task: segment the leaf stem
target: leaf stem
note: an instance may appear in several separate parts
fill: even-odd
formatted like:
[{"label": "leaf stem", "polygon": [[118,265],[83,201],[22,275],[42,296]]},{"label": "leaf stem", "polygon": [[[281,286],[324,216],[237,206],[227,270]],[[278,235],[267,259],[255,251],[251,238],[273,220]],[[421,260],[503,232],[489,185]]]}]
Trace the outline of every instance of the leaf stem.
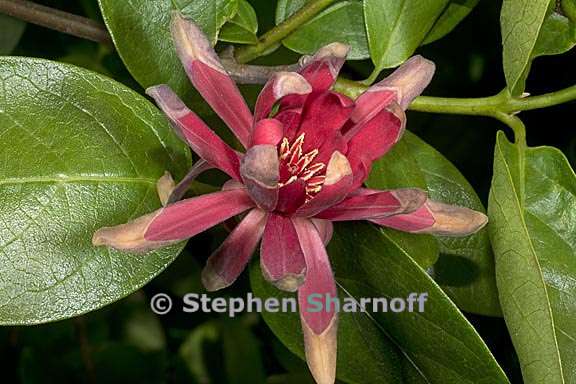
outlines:
[{"label": "leaf stem", "polygon": [[110,45],[112,45],[111,39],[105,27],[99,23],[90,19],[65,12],[38,4],[25,0],[0,0],[0,12],[16,18],[85,39]]},{"label": "leaf stem", "polygon": [[261,36],[257,44],[242,47],[236,51],[236,59],[239,63],[244,64],[261,56],[284,39],[299,27],[310,20],[319,13],[337,0],[309,0],[304,6],[284,21]]}]

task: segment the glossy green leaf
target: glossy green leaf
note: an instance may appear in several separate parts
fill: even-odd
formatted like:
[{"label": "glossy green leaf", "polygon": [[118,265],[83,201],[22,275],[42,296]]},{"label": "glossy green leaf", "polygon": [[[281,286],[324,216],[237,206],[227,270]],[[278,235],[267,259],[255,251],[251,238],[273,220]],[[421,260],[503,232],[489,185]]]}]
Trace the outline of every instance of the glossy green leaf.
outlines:
[{"label": "glossy green leaf", "polygon": [[168,122],[154,106],[138,94],[107,78],[77,67],[43,60],[5,57],[0,59],[0,133],[1,139],[0,176],[0,276],[0,324],[28,324],[52,321],[77,315],[111,303],[135,291],[162,271],[177,255],[182,246],[174,246],[153,253],[136,255],[92,247],[91,240],[94,231],[100,227],[118,224],[158,208],[159,204],[155,189],[156,180],[167,170],[181,178],[190,164],[189,151],[172,132]]},{"label": "glossy green leaf", "polygon": [[258,42],[258,39],[256,33],[258,29],[258,22],[256,13],[253,7],[245,0],[238,0],[238,11],[235,17],[223,26],[220,31],[219,40],[228,42],[244,44],[254,44]]},{"label": "glossy green leaf", "polygon": [[[368,182],[369,187],[384,189],[410,187],[426,188],[432,199],[448,203],[467,207],[484,212],[484,207],[474,190],[455,166],[440,153],[413,134],[408,131],[400,142],[387,154],[375,163]],[[494,262],[487,230],[484,229],[474,235],[462,238],[437,237],[440,247],[440,256],[433,268],[433,275],[436,280],[462,310],[485,315],[498,316],[500,311],[494,273]],[[428,255],[439,246],[430,245],[431,236],[422,235],[402,234],[411,238],[412,244],[418,251],[410,255],[424,267],[431,266],[421,259],[430,260]],[[392,233],[399,234],[398,231],[388,230]]]},{"label": "glossy green leaf", "polygon": [[503,61],[504,71],[508,88],[514,97],[520,95],[524,90],[527,73],[538,37],[544,23],[551,0],[504,0],[501,13],[501,21],[503,49]]},{"label": "glossy green leaf", "polygon": [[576,185],[576,177],[566,158],[559,150],[549,147],[523,148],[508,141],[503,132],[498,132],[494,160],[494,173],[489,201],[490,235],[496,256],[496,276],[503,313],[522,367],[525,383],[563,384],[576,382],[576,287],[574,283],[576,274]]},{"label": "glossy green leaf", "polygon": [[[340,42],[350,45],[351,49],[348,58],[353,60],[358,59],[364,59],[369,57],[368,43],[364,26],[364,18],[362,10],[362,3],[356,0],[339,2],[323,11],[310,21],[299,28],[282,42],[286,47],[299,53],[305,54],[309,54],[313,53],[321,47],[333,42]],[[289,14],[293,8],[286,5],[284,9],[289,10],[284,14]]]},{"label": "glossy green leaf", "polygon": [[301,8],[305,3],[306,5],[307,0],[278,0],[276,8],[276,12],[275,17],[276,24],[279,24],[289,17]]},{"label": "glossy green leaf", "polygon": [[[411,312],[394,313],[372,312],[341,313],[339,324],[338,378],[351,383],[435,383],[442,384],[476,382],[481,378],[485,383],[508,383],[506,377],[479,336],[450,300],[422,268],[417,265],[403,247],[386,234],[369,224],[348,223],[337,226],[336,235],[328,248],[341,296],[358,300],[363,297],[406,297],[412,292],[427,292],[429,296],[424,313]],[[294,353],[303,356],[302,336],[298,316],[294,313],[264,313],[263,317],[276,335]],[[261,297],[287,297],[262,278],[256,262],[250,274],[254,293]]]},{"label": "glossy green leaf", "polygon": [[184,16],[193,20],[200,26],[214,46],[217,40],[220,29],[227,22],[234,18],[239,9],[239,0],[172,0],[174,6],[182,12]]},{"label": "glossy green leaf", "polygon": [[478,4],[479,0],[451,0],[441,15],[436,21],[434,25],[426,37],[423,44],[427,44],[440,39],[450,33],[462,20],[468,16],[468,15],[475,7]]},{"label": "glossy green leaf", "polygon": [[[132,75],[144,88],[159,84],[168,84],[175,92],[188,101],[192,100],[196,103],[200,100],[191,85],[176,54],[173,42],[170,33],[170,25],[171,13],[174,8],[171,0],[132,0],[128,1],[106,0],[99,0],[100,6],[104,20],[113,40],[114,44],[126,66]],[[214,38],[214,30],[233,18],[237,11],[237,2],[228,0],[218,0],[212,4],[212,0],[178,0],[173,3],[188,17],[194,18],[194,14],[200,14],[199,18],[195,20]],[[207,107],[203,107],[205,112],[210,113]],[[197,112],[198,105],[194,105]]]},{"label": "glossy green leaf", "polygon": [[566,52],[573,48],[576,44],[576,22],[556,12],[551,12],[545,20],[537,41],[536,45],[532,54],[532,58],[543,56],[561,54]]},{"label": "glossy green leaf", "polygon": [[450,0],[430,0],[423,2],[419,0],[364,0],[364,12],[366,28],[370,50],[370,55],[377,70],[393,67],[397,66],[413,55],[414,51],[420,46],[444,9],[448,4]]},{"label": "glossy green leaf", "polygon": [[0,13],[0,28],[1,32],[0,37],[0,55],[6,55],[11,54],[14,49],[18,43],[26,27],[26,23],[22,21]]}]

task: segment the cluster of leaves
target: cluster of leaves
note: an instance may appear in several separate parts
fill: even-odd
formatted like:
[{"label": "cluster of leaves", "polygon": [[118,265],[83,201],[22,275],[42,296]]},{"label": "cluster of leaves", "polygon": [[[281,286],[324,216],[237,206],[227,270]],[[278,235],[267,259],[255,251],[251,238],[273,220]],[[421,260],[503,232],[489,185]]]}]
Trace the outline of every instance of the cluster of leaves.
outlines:
[{"label": "cluster of leaves", "polygon": [[[383,70],[397,66],[423,46],[445,37],[473,10],[479,0],[277,0],[99,0],[100,11],[126,68],[138,83],[135,91],[105,76],[60,62],[18,57],[0,57],[0,194],[0,324],[29,325],[69,318],[110,304],[142,288],[176,259],[184,244],[141,256],[91,247],[91,235],[98,227],[121,223],[159,207],[154,182],[167,170],[180,179],[192,163],[189,151],[170,130],[168,121],[139,92],[141,88],[166,82],[189,103],[213,127],[223,127],[192,89],[175,54],[169,32],[170,10],[177,9],[200,24],[214,44],[259,45],[258,30],[281,24],[313,2],[323,2],[325,7],[286,37],[266,48],[264,63],[293,63],[300,53],[311,53],[326,43],[339,40],[352,46],[350,59],[366,61],[348,65],[374,80]],[[413,292],[429,292],[430,298],[425,314],[342,314],[339,339],[338,378],[346,383],[413,383],[510,382],[484,341],[462,312],[505,318],[526,383],[570,383],[576,381],[576,285],[576,176],[562,152],[552,147],[528,148],[518,127],[514,144],[501,131],[497,134],[488,209],[490,227],[464,239],[413,235],[356,224],[340,226],[328,249],[342,297],[398,297]],[[568,52],[576,43],[576,3],[572,0],[504,0],[501,12],[503,67],[510,97],[522,96],[534,58]],[[232,321],[201,317],[185,335],[171,336],[190,380],[258,383],[266,380],[258,342],[250,331],[255,320],[249,317]],[[433,199],[484,211],[482,199],[449,159],[409,131],[400,143],[374,166],[368,185],[375,188],[422,187]],[[97,373],[112,369],[115,357],[141,353],[159,364],[180,365],[166,362],[166,341],[157,318],[143,308],[146,304],[138,294],[124,301],[139,311],[122,315],[121,330],[97,330],[89,336],[102,342],[96,349]],[[267,325],[289,350],[303,357],[299,322],[296,314],[263,314]],[[26,25],[1,15],[0,55],[13,51]],[[256,262],[250,273],[251,289],[261,297],[283,295],[263,280]],[[208,343],[226,360],[226,372],[219,372],[201,358]],[[302,371],[302,363],[291,359],[281,345],[274,345],[278,361],[288,370]],[[40,359],[44,346],[30,341],[30,350],[20,364],[23,371]],[[192,242],[180,258],[206,257],[211,247]],[[202,289],[193,283],[167,287],[159,286],[175,294]],[[268,382],[303,382],[310,378],[297,375],[272,378]],[[61,331],[66,345],[74,324],[65,321]],[[112,69],[83,65],[123,81]],[[253,101],[256,88],[246,86],[241,90]],[[140,382],[159,382],[151,371]],[[214,185],[216,176],[202,181]],[[199,280],[191,268],[188,277]]]}]

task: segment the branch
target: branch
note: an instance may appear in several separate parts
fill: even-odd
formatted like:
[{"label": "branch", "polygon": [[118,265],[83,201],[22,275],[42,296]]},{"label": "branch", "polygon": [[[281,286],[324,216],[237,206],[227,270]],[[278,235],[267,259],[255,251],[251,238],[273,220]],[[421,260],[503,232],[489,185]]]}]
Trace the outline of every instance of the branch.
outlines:
[{"label": "branch", "polygon": [[0,0],[0,12],[25,21],[52,29],[71,35],[97,42],[112,45],[112,41],[105,27],[99,23],[87,18],[75,15],[38,4],[25,0]]},{"label": "branch", "polygon": [[338,0],[310,0],[300,9],[284,21],[260,37],[257,44],[243,47],[237,50],[236,55],[237,62],[244,64],[264,54],[301,26],[310,20],[327,7]]}]

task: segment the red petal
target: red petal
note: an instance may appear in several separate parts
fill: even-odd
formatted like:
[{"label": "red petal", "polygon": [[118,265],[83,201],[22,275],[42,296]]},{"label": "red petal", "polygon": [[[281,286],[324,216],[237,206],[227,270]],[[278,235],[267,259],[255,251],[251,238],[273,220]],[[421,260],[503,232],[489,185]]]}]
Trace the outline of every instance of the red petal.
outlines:
[{"label": "red petal", "polygon": [[297,180],[286,185],[281,187],[279,190],[278,203],[276,207],[276,211],[281,212],[285,214],[292,214],[304,204],[306,200],[306,183],[301,179],[297,179]]},{"label": "red petal", "polygon": [[310,219],[316,228],[325,246],[329,243],[332,238],[334,230],[334,227],[331,221],[320,219],[312,218]]},{"label": "red petal", "polygon": [[353,110],[354,104],[352,100],[345,96],[332,92],[324,92],[326,93],[315,95],[311,95],[307,100],[302,113],[301,123],[297,135],[305,133],[304,148],[305,152],[316,149],[320,149],[320,156],[315,161],[327,161],[326,156],[330,156],[335,149],[344,152],[344,143],[341,135],[340,130],[348,119]]},{"label": "red petal", "polygon": [[252,209],[240,223],[231,233],[216,251],[208,258],[207,263],[202,273],[202,278],[203,284],[208,291],[215,291],[231,285],[245,268],[251,257],[262,235],[266,221],[266,213],[258,209]]},{"label": "red petal", "polygon": [[320,192],[294,213],[299,216],[313,216],[322,211],[342,201],[350,191],[353,180],[352,170],[346,157],[336,150],[332,155],[327,167],[326,174],[326,178]]},{"label": "red petal", "polygon": [[312,311],[317,308],[311,307],[311,301],[325,303],[327,298],[333,298],[337,297],[336,287],[328,256],[322,240],[313,224],[308,219],[293,219],[300,243],[306,262],[307,269],[305,282],[298,291],[298,295],[300,310],[300,315],[304,337],[307,362],[314,377],[318,383],[333,383],[335,378],[337,345],[337,320],[338,316],[333,306],[329,312],[325,306],[318,312]]},{"label": "red petal", "polygon": [[405,130],[405,117],[403,111],[396,106],[393,111],[387,109],[380,112],[373,118],[369,121],[361,125],[359,130],[350,140],[347,145],[347,156],[355,173],[355,180],[354,186],[358,188],[368,175],[373,162],[388,152],[401,138]]},{"label": "red petal", "polygon": [[304,67],[300,70],[300,74],[305,77],[307,81],[311,84],[315,92],[321,92],[329,90],[337,79],[339,71],[345,62],[347,55],[349,51],[349,47],[340,43],[333,43],[319,49],[314,56],[305,60]]},{"label": "red petal", "polygon": [[274,105],[281,99],[289,95],[304,95],[308,94],[313,90],[304,77],[294,72],[278,72],[269,80],[260,93],[255,106],[255,122],[268,117]]},{"label": "red petal", "polygon": [[258,121],[255,126],[252,135],[251,146],[263,144],[268,144],[276,146],[282,139],[284,134],[283,127],[282,123],[275,119],[270,119],[266,118]]},{"label": "red petal", "polygon": [[367,220],[372,219],[377,219],[401,213],[413,212],[424,204],[426,200],[426,193],[418,189],[397,189],[399,190],[384,191],[367,195],[355,195],[348,198],[336,205],[318,214],[316,217],[333,221]]},{"label": "red petal", "polygon": [[295,228],[292,222],[289,218],[276,214],[270,214],[265,228],[261,246],[261,266],[264,277],[280,289],[291,292],[296,291],[303,282],[306,269],[306,265]]},{"label": "red petal", "polygon": [[277,148],[273,145],[257,145],[250,148],[242,160],[240,172],[248,193],[258,206],[265,210],[271,211],[275,208],[278,200],[279,162]]},{"label": "red petal", "polygon": [[299,128],[302,114],[302,109],[298,108],[296,109],[288,109],[280,111],[274,118],[279,121],[283,124],[284,130],[284,137],[290,138],[294,138]]},{"label": "red petal", "polygon": [[217,55],[198,26],[191,21],[186,19],[178,12],[174,12],[171,29],[177,52],[190,79],[193,84],[203,97],[234,133],[239,140],[245,147],[249,144],[250,134],[253,117],[236,85],[226,72],[221,64]]},{"label": "red petal", "polygon": [[181,201],[177,203],[170,205],[161,210],[159,215],[155,218],[148,227],[144,235],[145,239],[151,241],[165,241],[183,239],[189,238],[254,206],[254,202],[250,198],[245,190],[232,190],[230,191],[216,192]]},{"label": "red petal", "polygon": [[180,131],[181,135],[186,139],[193,151],[209,163],[225,172],[233,178],[240,179],[239,168],[240,162],[238,154],[208,127],[196,114],[189,110],[173,91],[167,85],[158,85],[147,89],[147,94],[154,98],[157,104]]}]

